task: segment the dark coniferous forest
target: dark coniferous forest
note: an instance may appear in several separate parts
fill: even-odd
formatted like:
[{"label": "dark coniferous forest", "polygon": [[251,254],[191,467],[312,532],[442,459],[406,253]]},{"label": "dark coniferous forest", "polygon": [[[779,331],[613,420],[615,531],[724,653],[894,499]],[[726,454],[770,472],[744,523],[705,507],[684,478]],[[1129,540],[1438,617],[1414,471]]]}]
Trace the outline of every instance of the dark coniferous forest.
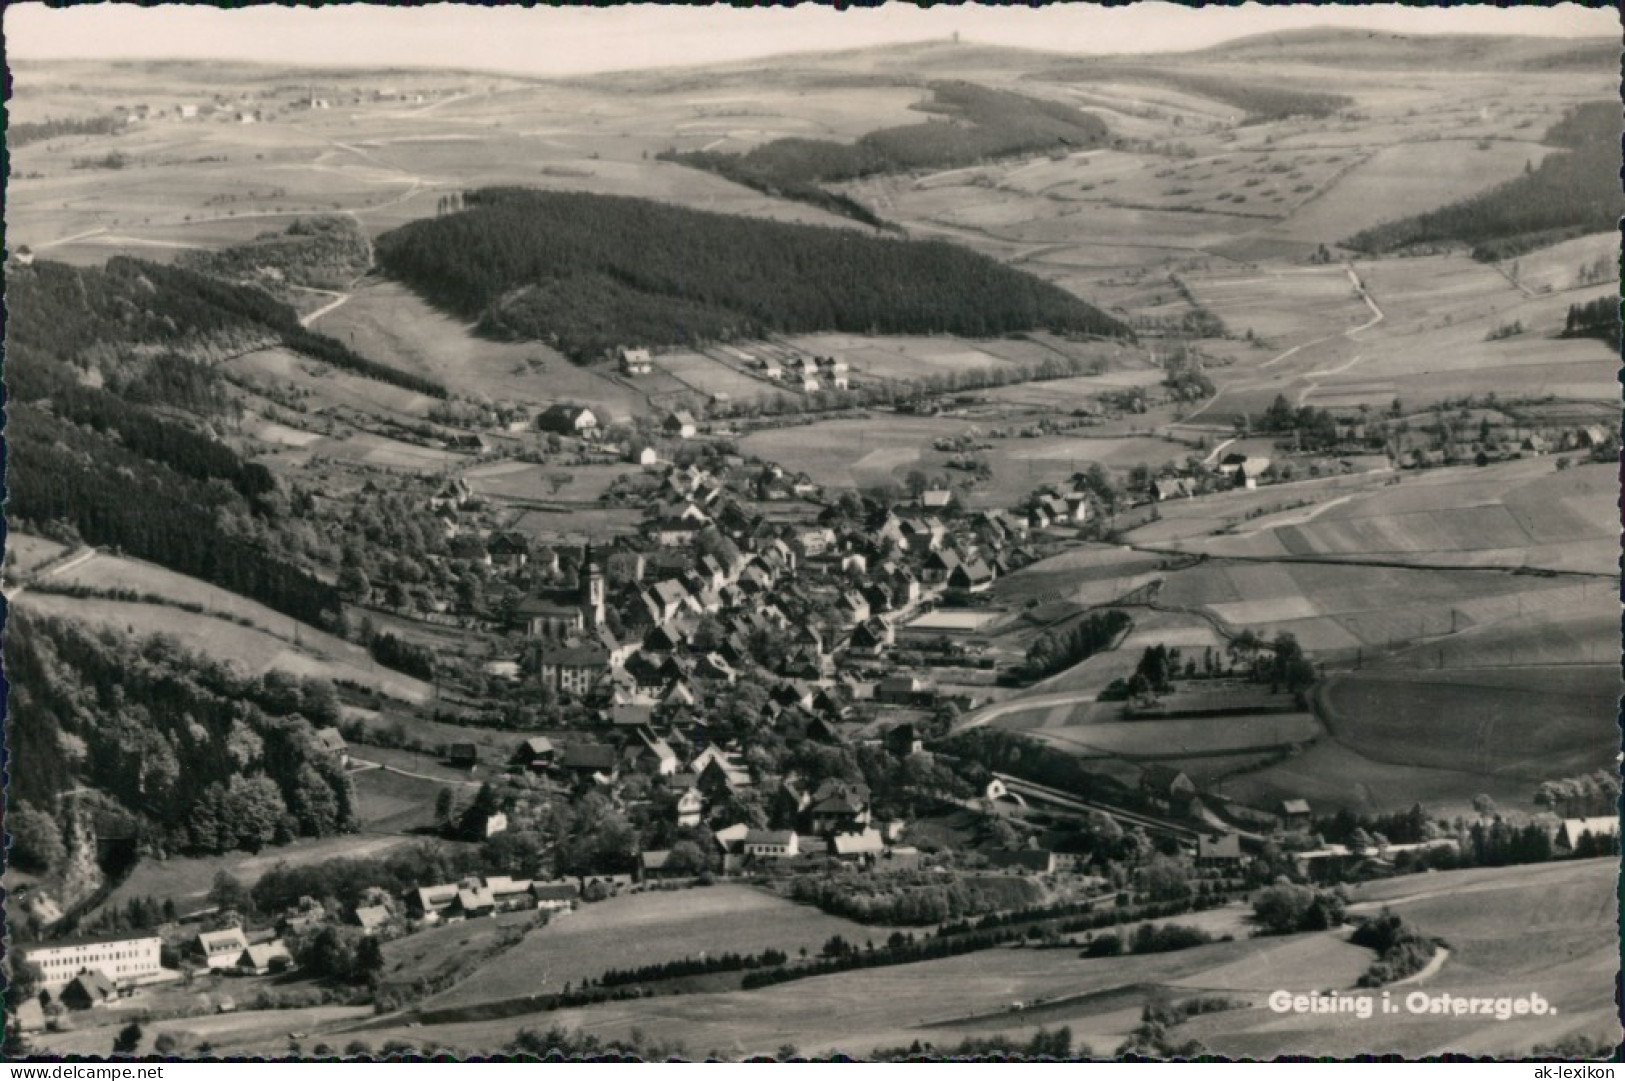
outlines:
[{"label": "dark coniferous forest", "polygon": [[589,361],[620,344],[668,345],[755,337],[774,332],[945,333],[986,338],[1039,328],[1084,335],[1128,335],[1117,320],[1057,287],[981,255],[943,242],[875,238],[848,230],[789,224],[685,209],[644,200],[587,194],[496,188],[467,193],[465,211],[412,223],[377,238],[377,257],[382,268],[440,306],[481,322],[488,334],[548,340],[577,361]]}]

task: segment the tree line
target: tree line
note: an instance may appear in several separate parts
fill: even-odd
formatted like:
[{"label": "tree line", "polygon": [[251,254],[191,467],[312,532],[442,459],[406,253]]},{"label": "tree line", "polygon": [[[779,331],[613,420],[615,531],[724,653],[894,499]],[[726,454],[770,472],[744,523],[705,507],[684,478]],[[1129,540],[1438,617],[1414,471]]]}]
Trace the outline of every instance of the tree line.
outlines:
[{"label": "tree line", "polygon": [[108,135],[121,133],[126,125],[126,120],[118,116],[100,116],[85,118],[52,118],[35,122],[16,122],[8,124],[5,131],[5,140],[8,146],[13,149],[33,143],[61,137],[88,135]]},{"label": "tree line", "polygon": [[440,306],[479,321],[487,334],[549,340],[579,363],[597,359],[616,346],[635,343],[662,346],[831,330],[859,333],[945,333],[985,338],[1041,328],[1067,333],[1129,336],[1122,323],[1047,282],[946,242],[872,238],[846,230],[784,223],[698,211],[645,200],[583,193],[494,188],[466,193],[467,210],[408,224],[377,239],[377,257],[383,269]]},{"label": "tree line", "polygon": [[1044,633],[1029,646],[1022,673],[1027,680],[1037,680],[1077,664],[1110,647],[1131,623],[1130,617],[1119,609],[1092,613],[1064,629]]},{"label": "tree line", "polygon": [[1609,295],[1585,303],[1570,305],[1566,315],[1564,328],[1559,337],[1564,338],[1595,338],[1609,343],[1616,352],[1620,350],[1622,332],[1619,297]]}]

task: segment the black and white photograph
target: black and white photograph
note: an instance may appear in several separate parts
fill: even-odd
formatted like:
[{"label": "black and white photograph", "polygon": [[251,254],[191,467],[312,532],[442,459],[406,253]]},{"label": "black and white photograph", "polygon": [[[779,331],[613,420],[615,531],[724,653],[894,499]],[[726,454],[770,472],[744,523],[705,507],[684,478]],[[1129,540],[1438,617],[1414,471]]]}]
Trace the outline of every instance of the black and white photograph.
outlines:
[{"label": "black and white photograph", "polygon": [[142,1062],[619,1059],[696,1062],[1358,1058],[1615,1061],[1620,1046],[1621,14],[1617,7],[1326,5],[424,6],[23,3],[5,8],[3,1058]]}]

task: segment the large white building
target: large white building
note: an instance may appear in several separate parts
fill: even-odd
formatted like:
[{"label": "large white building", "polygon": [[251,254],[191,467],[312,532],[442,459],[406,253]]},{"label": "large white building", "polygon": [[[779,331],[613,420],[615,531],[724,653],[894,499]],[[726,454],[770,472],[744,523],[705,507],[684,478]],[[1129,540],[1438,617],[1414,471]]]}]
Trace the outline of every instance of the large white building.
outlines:
[{"label": "large white building", "polygon": [[136,935],[123,937],[72,939],[22,947],[24,961],[37,967],[41,975],[41,983],[46,990],[54,990],[67,985],[84,970],[99,971],[116,986],[154,982],[167,976],[161,964],[161,939],[156,935]]}]

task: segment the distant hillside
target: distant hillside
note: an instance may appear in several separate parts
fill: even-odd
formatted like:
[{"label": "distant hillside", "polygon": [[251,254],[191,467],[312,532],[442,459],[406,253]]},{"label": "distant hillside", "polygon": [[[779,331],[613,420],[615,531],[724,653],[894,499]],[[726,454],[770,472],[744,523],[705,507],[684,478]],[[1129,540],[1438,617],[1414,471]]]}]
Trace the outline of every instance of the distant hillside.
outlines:
[{"label": "distant hillside", "polygon": [[125,551],[245,595],[304,621],[328,626],[341,611],[337,590],[309,572],[297,546],[275,544],[283,501],[272,476],[219,440],[210,425],[233,415],[233,403],[216,369],[198,357],[279,340],[325,359],[348,354],[342,345],[303,329],[290,310],[256,289],[222,283],[190,271],[119,258],[102,268],[76,268],[45,261],[7,272],[7,453],[23,467],[9,473],[8,520]]},{"label": "distant hillside", "polygon": [[1369,229],[1341,242],[1343,247],[1374,254],[1439,245],[1471,245],[1475,259],[1498,260],[1585,234],[1613,230],[1625,208],[1618,177],[1620,144],[1621,108],[1618,101],[1580,105],[1545,134],[1546,144],[1566,148],[1568,152],[1550,155],[1523,176],[1474,197],[1429,212]]},{"label": "distant hillside", "polygon": [[463,212],[414,222],[377,238],[378,264],[428,299],[467,318],[478,318],[487,333],[548,340],[579,362],[594,360],[616,345],[634,343],[666,345],[756,337],[769,333],[950,333],[980,338],[1042,328],[1064,333],[1127,336],[1126,326],[1056,286],[946,242],[875,238],[840,229],[788,224],[691,210],[645,200],[589,194],[498,188],[468,193]]},{"label": "distant hillside", "polygon": [[1562,39],[1520,36],[1462,35],[1409,35],[1357,29],[1319,28],[1249,36],[1229,41],[1208,49],[1182,55],[1188,60],[1258,64],[1296,64],[1370,70],[1450,70],[1607,72],[1617,68],[1621,42],[1611,38]]},{"label": "distant hillside", "polygon": [[940,115],[941,119],[873,131],[850,143],[794,138],[780,139],[755,148],[743,155],[699,152],[661,155],[665,158],[710,171],[769,194],[805,201],[877,226],[883,224],[871,212],[848,198],[825,191],[820,185],[871,175],[969,165],[987,159],[1051,151],[1069,151],[1100,145],[1109,135],[1105,124],[1096,116],[1062,104],[957,81],[932,83],[933,100],[919,109]]},{"label": "distant hillside", "polygon": [[1249,122],[1266,122],[1294,116],[1317,117],[1330,116],[1353,105],[1353,99],[1343,95],[1320,92],[1278,79],[1256,79],[1192,71],[1186,65],[1169,63],[1148,64],[1116,59],[1064,65],[1028,77],[1049,82],[1127,82],[1158,86],[1227,104],[1242,111]]}]

